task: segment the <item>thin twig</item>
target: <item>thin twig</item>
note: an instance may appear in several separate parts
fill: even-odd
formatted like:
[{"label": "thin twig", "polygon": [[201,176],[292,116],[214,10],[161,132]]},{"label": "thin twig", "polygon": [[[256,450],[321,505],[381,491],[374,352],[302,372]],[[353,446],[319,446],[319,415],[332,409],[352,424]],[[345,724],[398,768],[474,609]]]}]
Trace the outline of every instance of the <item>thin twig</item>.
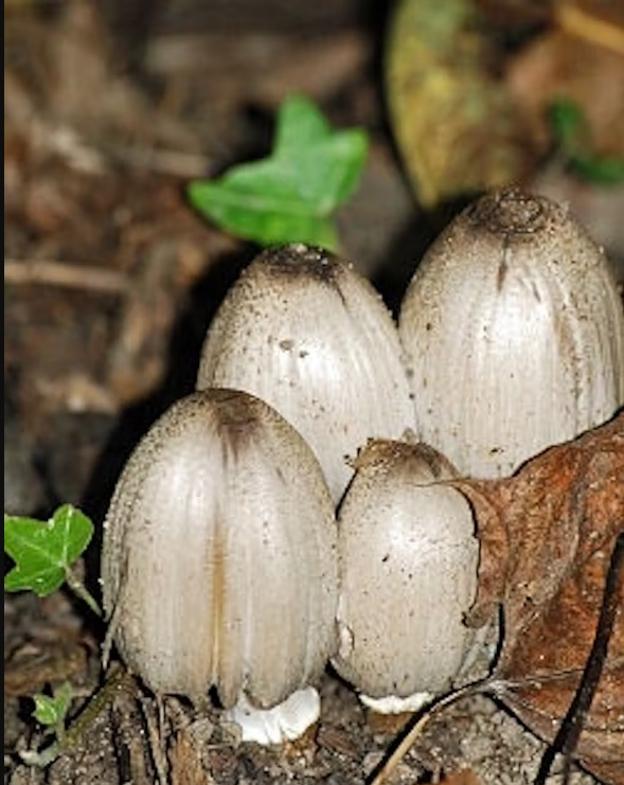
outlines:
[{"label": "thin twig", "polygon": [[558,23],[563,30],[571,34],[620,54],[624,54],[624,30],[614,22],[599,18],[569,2],[560,2],[557,6],[556,15]]},{"label": "thin twig", "polygon": [[486,691],[490,683],[489,678],[459,687],[447,694],[408,722],[407,731],[402,739],[370,781],[370,785],[381,785],[385,783],[413,745],[431,719],[452,704],[465,697]]},{"label": "thin twig", "polygon": [[117,757],[119,778],[121,783],[132,783],[132,785],[154,785],[154,778],[146,753],[142,715],[142,711],[136,696],[128,693],[119,696],[111,706],[111,721],[113,732],[113,741]]},{"label": "thin twig", "polygon": [[622,577],[622,566],[624,562],[624,531],[616,539],[607,573],[604,592],[593,644],[585,665],[578,688],[567,712],[551,745],[543,758],[534,785],[544,785],[556,754],[561,751],[565,756],[562,785],[568,785],[572,755],[576,748],[601,677],[607,656],[608,648],[618,609],[621,603],[621,592],[619,587]]},{"label": "thin twig", "polygon": [[148,733],[148,742],[157,776],[159,785],[168,785],[167,765],[166,756],[163,750],[163,740],[157,724],[154,720],[146,700],[144,696],[139,696],[139,700],[143,713]]},{"label": "thin twig", "polygon": [[213,166],[213,161],[206,156],[199,154],[169,149],[133,146],[114,144],[107,152],[128,166],[185,179],[208,177]]},{"label": "thin twig", "polygon": [[113,293],[121,293],[127,290],[129,282],[126,275],[117,271],[98,267],[71,264],[63,261],[41,260],[22,260],[9,258],[5,259],[4,272],[5,283],[17,285],[42,284],[70,288]]},{"label": "thin twig", "polygon": [[[505,693],[509,693],[519,689],[521,690],[532,687],[539,687],[545,684],[549,684],[578,678],[584,670],[584,667],[579,667],[564,669],[554,672],[525,676],[517,679],[497,678],[487,685],[487,692],[499,698],[504,698]],[[604,665],[603,672],[620,669],[624,666],[624,657],[620,656],[611,657]]]},{"label": "thin twig", "polygon": [[[624,555],[624,533],[618,536],[607,575],[604,597],[597,626],[596,638],[582,675],[579,688],[572,705],[549,752],[552,752],[546,768],[544,757],[535,785],[543,785],[555,755],[559,749],[566,754],[564,781],[562,785],[567,785],[571,755],[575,748],[598,683],[604,668],[608,644],[620,600],[617,585]],[[408,723],[402,739],[369,781],[369,785],[383,785],[413,745],[431,719],[450,705],[465,697],[481,693],[505,698],[505,692],[530,684],[566,678],[581,672],[581,668],[553,674],[510,681],[491,677],[461,687],[445,695]]]}]

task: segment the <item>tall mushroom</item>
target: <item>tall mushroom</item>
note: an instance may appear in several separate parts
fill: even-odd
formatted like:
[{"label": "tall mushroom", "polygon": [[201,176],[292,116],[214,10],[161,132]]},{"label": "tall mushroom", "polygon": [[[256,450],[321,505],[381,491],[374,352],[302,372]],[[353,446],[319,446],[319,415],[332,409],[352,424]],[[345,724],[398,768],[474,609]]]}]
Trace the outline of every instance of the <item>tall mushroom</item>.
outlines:
[{"label": "tall mushroom", "polygon": [[448,688],[470,659],[479,644],[474,632],[463,624],[463,615],[471,606],[476,591],[478,548],[471,508],[461,493],[443,482],[456,474],[444,457],[429,447],[390,441],[372,441],[358,457],[355,476],[347,491],[339,512],[340,591],[338,609],[339,649],[332,661],[338,672],[360,692],[363,702],[386,714],[416,709],[434,695]]},{"label": "tall mushroom", "polygon": [[397,333],[391,317],[371,285],[344,262],[322,250],[297,244],[263,252],[243,273],[225,299],[206,335],[196,387],[225,386],[244,390],[270,403],[301,432],[319,459],[335,501],[340,499],[352,473],[344,458],[353,457],[369,437],[400,438],[406,429],[413,428],[413,411]]},{"label": "tall mushroom", "polygon": [[332,501],[317,461],[299,434],[267,404],[243,392],[211,389],[188,396],[171,407],[138,444],[119,479],[106,519],[102,564],[104,603],[119,651],[126,662],[156,693],[176,693],[204,701],[213,685],[222,704],[243,728],[243,737],[267,743],[298,735],[319,716],[319,696],[307,686],[320,674],[334,649],[337,574],[335,521]]},{"label": "tall mushroom", "polygon": [[609,419],[624,401],[624,317],[617,289],[604,254],[565,209],[543,197],[530,195],[511,189],[487,195],[461,213],[431,247],[416,272],[403,301],[399,321],[400,338],[407,353],[420,438],[443,452],[464,473],[483,477],[508,475],[527,459],[550,445],[562,442]]}]

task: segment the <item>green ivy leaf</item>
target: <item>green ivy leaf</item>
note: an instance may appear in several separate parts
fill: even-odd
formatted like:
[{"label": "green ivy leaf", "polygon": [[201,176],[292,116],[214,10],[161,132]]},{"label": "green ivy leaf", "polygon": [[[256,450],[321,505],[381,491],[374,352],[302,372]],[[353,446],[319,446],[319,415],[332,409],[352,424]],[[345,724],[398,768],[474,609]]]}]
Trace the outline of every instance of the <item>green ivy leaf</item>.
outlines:
[{"label": "green ivy leaf", "polygon": [[557,145],[566,155],[572,155],[587,144],[587,127],[585,118],[581,109],[574,101],[566,98],[558,98],[551,103],[548,114],[554,138]]},{"label": "green ivy leaf", "polygon": [[197,180],[190,183],[188,193],[191,204],[201,213],[236,235],[266,245],[300,242],[336,249],[337,235],[330,214],[355,191],[366,157],[368,145],[366,133],[359,129],[333,131],[316,106],[303,96],[292,96],[284,101],[279,111],[273,154],[266,159],[234,167],[218,180]]},{"label": "green ivy leaf", "polygon": [[5,515],[4,524],[5,550],[17,565],[5,576],[4,585],[5,591],[11,592],[31,590],[40,597],[47,596],[60,587],[67,578],[69,568],[85,550],[93,534],[93,526],[89,518],[72,506],[67,504],[58,508],[51,519],[46,522],[24,517]]},{"label": "green ivy leaf", "polygon": [[602,185],[614,185],[624,181],[624,159],[620,157],[599,155],[593,152],[587,120],[580,106],[570,99],[558,98],[549,106],[549,117],[555,142],[567,160],[568,166],[577,176],[586,181]]},{"label": "green ivy leaf", "polygon": [[34,694],[33,699],[35,702],[35,709],[32,715],[42,724],[48,726],[53,726],[57,727],[62,724],[69,709],[73,695],[73,690],[69,682],[66,682],[55,690],[53,697],[40,693]]},{"label": "green ivy leaf", "polygon": [[570,159],[570,165],[574,172],[582,178],[590,182],[603,185],[615,185],[624,182],[624,158],[601,156],[577,156]]},{"label": "green ivy leaf", "polygon": [[315,104],[302,96],[294,95],[289,97],[282,103],[278,114],[274,155],[282,157],[296,156],[303,146],[315,142],[320,139],[329,137],[332,133],[328,122]]}]

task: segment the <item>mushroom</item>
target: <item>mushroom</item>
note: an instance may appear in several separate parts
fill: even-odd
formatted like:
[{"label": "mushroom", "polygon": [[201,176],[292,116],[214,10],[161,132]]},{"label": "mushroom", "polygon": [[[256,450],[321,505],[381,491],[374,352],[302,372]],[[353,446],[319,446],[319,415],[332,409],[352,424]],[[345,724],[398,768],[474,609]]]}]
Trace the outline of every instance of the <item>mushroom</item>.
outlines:
[{"label": "mushroom", "polygon": [[603,253],[564,209],[546,198],[510,189],[487,195],[462,212],[430,248],[413,278],[402,303],[398,328],[408,361],[420,438],[443,452],[464,473],[485,478],[511,474],[522,462],[549,446],[564,441],[609,419],[624,401],[624,318],[617,288]]},{"label": "mushroom", "polygon": [[102,561],[103,602],[118,649],[127,665],[156,693],[182,694],[201,704],[214,686],[229,718],[242,725],[242,738],[270,743],[297,736],[319,717],[319,697],[310,685],[321,673],[335,646],[335,615],[337,584],[336,532],[333,504],[318,462],[300,435],[271,406],[245,393],[228,390],[208,390],[185,397],[168,410],[135,448],[118,482],[106,517]]},{"label": "mushroom", "polygon": [[344,459],[354,456],[369,437],[399,438],[414,425],[413,408],[396,328],[385,306],[370,284],[347,264],[325,251],[298,244],[265,251],[247,268],[226,297],[208,331],[202,353],[196,388],[223,386],[245,390],[268,402],[299,430],[319,459],[335,502],[339,500],[353,472]]},{"label": "mushroom", "polygon": [[478,543],[471,508],[461,493],[443,482],[456,474],[444,457],[426,445],[382,440],[370,442],[357,458],[355,474],[339,510],[338,533],[340,591],[338,606],[339,649],[332,661],[338,673],[360,691],[362,702],[382,713],[413,711],[450,685],[478,654],[479,636],[463,624],[463,616],[473,603],[477,582]]}]

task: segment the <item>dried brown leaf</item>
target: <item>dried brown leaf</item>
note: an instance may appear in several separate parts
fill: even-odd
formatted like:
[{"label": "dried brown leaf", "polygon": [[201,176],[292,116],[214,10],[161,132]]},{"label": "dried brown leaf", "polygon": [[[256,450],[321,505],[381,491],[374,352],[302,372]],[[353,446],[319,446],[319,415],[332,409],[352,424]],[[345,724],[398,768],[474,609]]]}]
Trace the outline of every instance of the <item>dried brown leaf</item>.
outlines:
[{"label": "dried brown leaf", "polygon": [[[608,424],[532,459],[510,479],[490,481],[461,480],[457,485],[473,503],[479,527],[481,554],[478,595],[469,622],[481,625],[501,602],[504,612],[505,636],[496,674],[511,686],[505,691],[504,700],[539,736],[552,741],[570,706],[593,643],[605,585],[605,577],[616,538],[624,529],[624,412]],[[619,611],[612,634],[608,655],[577,752],[582,762],[609,782],[624,783],[624,611]],[[620,606],[624,609],[624,584],[619,580]]]}]

